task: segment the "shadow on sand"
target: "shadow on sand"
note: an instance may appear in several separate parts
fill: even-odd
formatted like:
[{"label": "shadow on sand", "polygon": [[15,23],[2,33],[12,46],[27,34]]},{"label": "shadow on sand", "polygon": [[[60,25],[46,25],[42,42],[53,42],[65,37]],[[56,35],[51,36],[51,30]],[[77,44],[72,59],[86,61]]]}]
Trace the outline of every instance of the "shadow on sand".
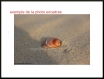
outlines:
[{"label": "shadow on sand", "polygon": [[[44,50],[37,50],[35,49],[42,47],[40,45],[40,41],[35,40],[30,37],[28,33],[21,29],[16,26],[14,26],[14,64],[17,65],[51,65],[58,64],[54,61],[56,60],[54,60],[49,56],[47,54]],[[45,39],[41,39],[41,41],[43,40]]]}]

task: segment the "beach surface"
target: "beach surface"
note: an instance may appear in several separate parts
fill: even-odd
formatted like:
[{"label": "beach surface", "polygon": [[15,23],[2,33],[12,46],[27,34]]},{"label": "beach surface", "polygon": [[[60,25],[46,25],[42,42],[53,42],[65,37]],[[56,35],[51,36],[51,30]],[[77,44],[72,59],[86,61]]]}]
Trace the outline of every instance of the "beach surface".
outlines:
[{"label": "beach surface", "polygon": [[[52,14],[47,15],[47,14],[42,15],[36,14],[32,15],[16,14],[18,15],[14,15],[14,64],[17,65],[22,65],[26,64],[33,65],[90,65],[90,14],[60,14],[55,15],[57,14],[50,15]],[[60,47],[56,48],[48,48],[48,49],[41,47],[42,42],[46,39],[51,37],[54,37],[59,39],[62,41],[62,45]]]}]

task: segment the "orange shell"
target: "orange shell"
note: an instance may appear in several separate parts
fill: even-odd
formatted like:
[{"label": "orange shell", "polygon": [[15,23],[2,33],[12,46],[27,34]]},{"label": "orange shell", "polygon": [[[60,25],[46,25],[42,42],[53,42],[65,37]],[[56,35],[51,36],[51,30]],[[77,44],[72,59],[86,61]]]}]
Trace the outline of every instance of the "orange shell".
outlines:
[{"label": "orange shell", "polygon": [[55,38],[51,38],[44,40],[42,44],[41,45],[42,47],[47,48],[55,48],[61,46],[61,42],[62,43],[59,39]]}]

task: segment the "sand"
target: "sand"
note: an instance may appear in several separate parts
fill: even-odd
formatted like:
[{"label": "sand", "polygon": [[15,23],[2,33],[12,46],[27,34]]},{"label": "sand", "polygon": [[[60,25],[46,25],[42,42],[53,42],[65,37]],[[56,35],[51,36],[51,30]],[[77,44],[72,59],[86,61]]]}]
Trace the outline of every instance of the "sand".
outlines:
[{"label": "sand", "polygon": [[[25,65],[23,64],[30,65],[90,65],[90,15],[88,14],[70,14],[54,15],[48,14],[50,15],[35,15],[37,14],[31,15],[24,15],[20,14],[22,15],[14,15],[14,64],[17,65]],[[48,48],[50,49],[43,48],[41,47],[41,43],[46,39],[51,37],[55,37],[61,40],[62,41],[62,45],[60,47],[56,48]]]}]

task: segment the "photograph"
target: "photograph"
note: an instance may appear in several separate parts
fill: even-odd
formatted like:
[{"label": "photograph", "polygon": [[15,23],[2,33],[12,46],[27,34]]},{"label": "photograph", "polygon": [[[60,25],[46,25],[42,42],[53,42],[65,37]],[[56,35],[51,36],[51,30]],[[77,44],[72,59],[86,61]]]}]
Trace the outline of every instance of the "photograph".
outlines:
[{"label": "photograph", "polygon": [[90,65],[90,14],[40,14],[42,15],[36,14],[14,14],[14,65]]}]

